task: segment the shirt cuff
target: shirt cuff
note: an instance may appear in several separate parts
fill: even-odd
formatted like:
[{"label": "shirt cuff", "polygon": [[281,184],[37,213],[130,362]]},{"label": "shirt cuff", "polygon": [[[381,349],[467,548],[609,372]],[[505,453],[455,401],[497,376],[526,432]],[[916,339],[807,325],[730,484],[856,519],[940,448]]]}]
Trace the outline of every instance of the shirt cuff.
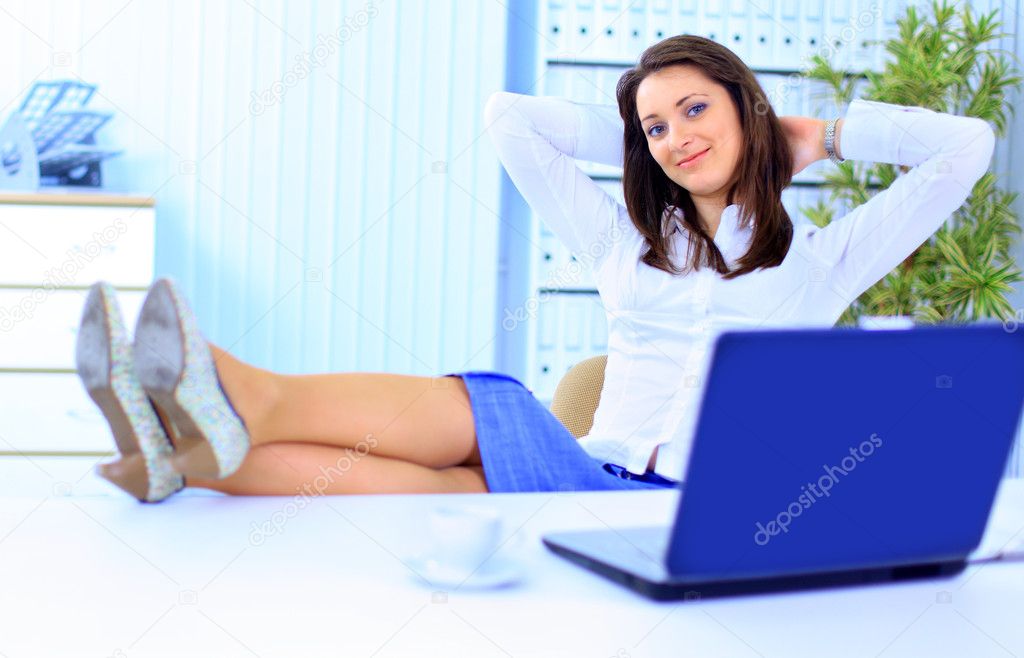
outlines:
[{"label": "shirt cuff", "polygon": [[660,446],[653,471],[663,477],[676,481],[684,481],[684,471],[688,465],[690,450],[682,450],[673,441]]}]

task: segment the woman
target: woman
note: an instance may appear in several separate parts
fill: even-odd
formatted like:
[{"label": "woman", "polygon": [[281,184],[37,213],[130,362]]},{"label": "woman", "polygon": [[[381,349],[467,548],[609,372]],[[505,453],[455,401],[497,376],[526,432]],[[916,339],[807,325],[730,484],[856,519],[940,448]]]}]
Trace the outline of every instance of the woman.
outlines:
[{"label": "woman", "polygon": [[[591,432],[578,442],[517,380],[495,373],[455,373],[435,378],[379,374],[279,375],[247,365],[203,340],[184,301],[166,279],[153,284],[140,314],[133,349],[127,343],[110,288],[98,283],[89,296],[79,338],[79,368],[84,382],[110,421],[122,458],[100,467],[101,474],[142,500],[159,501],[187,484],[240,494],[293,494],[317,479],[317,493],[458,492],[658,488],[676,485],[684,475],[707,357],[714,336],[723,330],[781,326],[831,326],[851,302],[916,249],[961,205],[989,164],[995,136],[983,120],[856,100],[842,119],[827,121],[800,117],[776,117],[751,71],[729,49],[697,36],[677,36],[651,46],[617,84],[618,116],[610,108],[504,93],[493,95],[484,111],[500,158],[524,198],[580,260],[592,266],[610,326],[605,383]],[[793,174],[825,157],[887,162],[912,168],[888,189],[825,228],[793,225],[780,199]],[[626,207],[619,204],[576,167],[574,158],[623,165]],[[763,382],[756,381],[737,393],[737,413]]]}]

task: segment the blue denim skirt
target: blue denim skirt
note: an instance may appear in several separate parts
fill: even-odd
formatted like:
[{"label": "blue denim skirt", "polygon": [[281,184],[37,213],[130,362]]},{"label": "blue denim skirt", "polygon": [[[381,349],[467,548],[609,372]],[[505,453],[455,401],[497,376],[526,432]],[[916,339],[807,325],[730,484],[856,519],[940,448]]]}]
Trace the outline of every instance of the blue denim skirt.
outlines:
[{"label": "blue denim skirt", "polygon": [[659,489],[675,487],[678,483],[652,473],[633,475],[620,466],[602,463],[585,452],[565,426],[515,378],[495,372],[472,371],[445,375],[462,377],[469,394],[484,474],[490,491],[495,493],[522,492]]}]

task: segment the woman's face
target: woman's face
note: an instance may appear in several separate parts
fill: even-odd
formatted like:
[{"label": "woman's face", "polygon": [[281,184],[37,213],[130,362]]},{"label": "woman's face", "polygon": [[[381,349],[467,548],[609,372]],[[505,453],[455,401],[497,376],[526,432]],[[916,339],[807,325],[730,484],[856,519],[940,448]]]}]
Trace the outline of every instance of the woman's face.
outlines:
[{"label": "woman's face", "polygon": [[638,87],[636,97],[637,110],[651,155],[670,179],[697,197],[717,197],[726,195],[728,185],[738,164],[743,140],[738,111],[731,97],[725,88],[704,75],[698,67],[691,65],[674,65],[647,76]]}]

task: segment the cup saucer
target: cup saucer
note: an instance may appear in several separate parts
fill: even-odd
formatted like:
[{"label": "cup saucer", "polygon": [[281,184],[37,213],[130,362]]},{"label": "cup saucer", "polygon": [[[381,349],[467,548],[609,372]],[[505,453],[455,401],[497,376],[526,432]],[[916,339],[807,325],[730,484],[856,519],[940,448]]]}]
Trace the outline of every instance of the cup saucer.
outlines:
[{"label": "cup saucer", "polygon": [[513,559],[500,555],[494,555],[474,570],[451,566],[425,555],[418,555],[408,559],[408,565],[432,586],[456,589],[484,589],[502,587],[516,582],[522,578],[523,572],[522,565]]}]

